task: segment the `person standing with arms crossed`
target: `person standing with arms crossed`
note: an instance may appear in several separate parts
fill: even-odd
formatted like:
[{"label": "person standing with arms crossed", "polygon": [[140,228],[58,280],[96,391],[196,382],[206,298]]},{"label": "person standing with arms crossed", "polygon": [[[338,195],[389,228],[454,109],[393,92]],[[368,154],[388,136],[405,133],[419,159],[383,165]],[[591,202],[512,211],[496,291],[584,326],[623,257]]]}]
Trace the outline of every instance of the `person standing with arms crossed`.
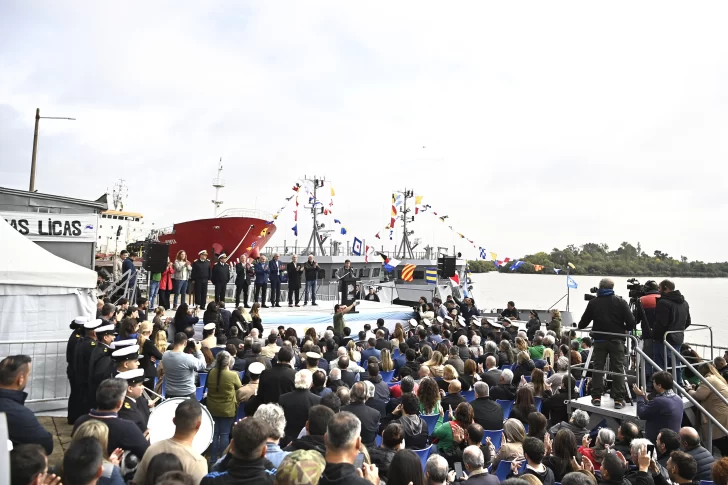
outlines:
[{"label": "person standing with arms crossed", "polygon": [[[590,301],[578,325],[578,329],[584,329],[593,321],[592,336],[594,340],[593,349],[594,370],[603,370],[608,356],[610,360],[610,371],[614,373],[611,393],[615,409],[622,409],[625,404],[626,389],[624,381],[626,349],[625,345],[626,335],[629,331],[635,328],[635,320],[626,301],[614,295],[614,281],[608,278],[603,278],[600,282],[597,297]],[[604,388],[604,374],[596,371],[593,376],[591,405],[601,406],[601,399]],[[621,337],[613,334],[625,334]]]}]

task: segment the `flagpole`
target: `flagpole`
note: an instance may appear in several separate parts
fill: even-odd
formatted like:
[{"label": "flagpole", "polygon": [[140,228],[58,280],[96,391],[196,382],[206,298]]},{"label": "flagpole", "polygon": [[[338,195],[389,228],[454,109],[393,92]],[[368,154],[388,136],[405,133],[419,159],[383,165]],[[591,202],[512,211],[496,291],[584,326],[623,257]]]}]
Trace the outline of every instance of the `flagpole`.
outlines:
[{"label": "flagpole", "polygon": [[567,276],[566,280],[567,284],[567,297],[566,312],[570,311],[570,286],[569,284],[570,266],[567,266]]}]

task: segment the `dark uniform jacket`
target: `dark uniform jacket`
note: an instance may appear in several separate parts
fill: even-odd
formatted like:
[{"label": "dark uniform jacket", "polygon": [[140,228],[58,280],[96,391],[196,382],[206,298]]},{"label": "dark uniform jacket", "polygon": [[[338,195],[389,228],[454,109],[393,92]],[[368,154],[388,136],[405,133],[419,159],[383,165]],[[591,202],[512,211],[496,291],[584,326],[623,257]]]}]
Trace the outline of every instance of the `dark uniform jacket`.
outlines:
[{"label": "dark uniform jacket", "polygon": [[89,392],[87,398],[89,409],[95,408],[96,403],[95,394],[100,384],[106,379],[114,377],[116,373],[116,367],[111,355],[112,349],[103,342],[97,342],[93,349],[89,361],[88,372]]},{"label": "dark uniform jacket", "polygon": [[74,351],[74,362],[73,371],[76,378],[76,384],[79,395],[80,402],[84,403],[83,415],[91,408],[88,405],[90,388],[89,371],[91,356],[94,349],[98,344],[97,341],[87,337],[82,337],[81,341],[78,342]]},{"label": "dark uniform jacket", "polygon": [[203,261],[198,259],[192,263],[191,279],[202,279],[209,280],[211,276],[210,260]]},{"label": "dark uniform jacket", "polygon": [[147,399],[143,396],[135,400],[128,396],[126,396],[122,407],[118,413],[118,417],[132,422],[143,432],[147,431],[150,412]]},{"label": "dark uniform jacket", "polygon": [[67,375],[72,386],[75,379],[75,374],[73,373],[74,359],[74,354],[76,345],[80,342],[83,337],[84,328],[78,328],[74,329],[68,341],[66,352],[67,370]]},{"label": "dark uniform jacket", "polygon": [[214,285],[221,284],[227,284],[230,279],[230,269],[229,265],[225,263],[217,262],[214,266],[212,270],[211,280]]},{"label": "dark uniform jacket", "polygon": [[104,412],[100,412],[93,410],[88,414],[80,417],[74,424],[73,433],[82,424],[90,419],[97,419],[105,423],[109,429],[108,444],[107,453],[111,454],[116,448],[120,448],[125,451],[129,451],[138,457],[140,461],[149,446],[149,443],[137,426],[133,423],[124,419],[120,419],[116,413]]}]

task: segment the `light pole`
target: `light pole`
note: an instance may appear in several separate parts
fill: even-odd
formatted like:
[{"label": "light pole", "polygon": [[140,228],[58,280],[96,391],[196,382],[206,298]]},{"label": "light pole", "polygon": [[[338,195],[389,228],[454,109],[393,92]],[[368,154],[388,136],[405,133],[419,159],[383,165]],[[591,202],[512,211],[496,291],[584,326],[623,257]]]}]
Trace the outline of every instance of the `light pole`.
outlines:
[{"label": "light pole", "polygon": [[35,122],[35,127],[33,144],[32,159],[30,179],[29,191],[34,193],[35,187],[36,158],[37,152],[38,135],[39,127],[39,119],[52,119],[71,120],[75,120],[75,118],[63,117],[41,117],[39,111],[38,107],[36,111]]}]

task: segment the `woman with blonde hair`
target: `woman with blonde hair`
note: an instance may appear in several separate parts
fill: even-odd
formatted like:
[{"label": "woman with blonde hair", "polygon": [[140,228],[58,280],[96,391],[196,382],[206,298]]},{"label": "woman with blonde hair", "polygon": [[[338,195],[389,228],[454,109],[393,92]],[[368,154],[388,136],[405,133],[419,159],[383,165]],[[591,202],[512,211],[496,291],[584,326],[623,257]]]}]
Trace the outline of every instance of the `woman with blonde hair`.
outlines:
[{"label": "woman with blonde hair", "polygon": [[517,337],[516,336],[515,341],[516,352],[521,352],[523,351],[528,352],[528,345],[526,341],[521,337]]},{"label": "woman with blonde hair", "polygon": [[358,365],[361,361],[361,353],[356,349],[356,345],[354,341],[350,340],[346,346],[351,363],[354,362]]},{"label": "woman with blonde hair", "polygon": [[250,311],[251,321],[250,325],[249,330],[255,328],[259,330],[259,336],[264,336],[264,330],[262,324],[262,319],[259,312],[261,306],[259,302],[254,302]]},{"label": "woman with blonde hair", "polygon": [[189,278],[192,267],[187,258],[186,252],[180,249],[177,253],[174,264],[174,308],[177,308],[179,296],[181,295],[181,302],[186,304],[186,298]]},{"label": "woman with blonde hair", "polygon": [[501,447],[495,457],[491,469],[496,470],[500,461],[507,460],[505,461],[524,460],[523,447],[523,441],[525,441],[526,435],[525,429],[521,421],[514,419],[507,419],[504,425],[504,428]]},{"label": "woman with blonde hair", "polygon": [[385,348],[386,349],[382,349],[380,354],[381,366],[380,364],[381,371],[394,371],[394,363],[392,359],[390,350]]},{"label": "woman with blonde hair", "polygon": [[[705,384],[700,384],[696,389],[688,391],[692,397],[699,401],[709,414],[715,417],[724,427],[728,428],[728,407],[718,395],[714,394]],[[724,379],[712,363],[706,362],[697,367],[698,372],[724,397],[728,399],[728,385]],[[713,446],[718,448],[723,456],[728,456],[728,437],[714,425],[703,414],[702,419],[703,436],[707,436],[708,426],[712,426],[712,432]]]},{"label": "woman with blonde hair", "polygon": [[441,352],[437,351],[434,351],[431,358],[426,362],[422,365],[429,367],[432,377],[443,377],[444,367],[444,358]]},{"label": "woman with blonde hair", "polygon": [[459,375],[457,371],[453,366],[448,364],[443,366],[442,380],[438,380],[438,385],[440,389],[447,393],[448,391],[450,382],[454,381],[459,380]]},{"label": "woman with blonde hair", "polygon": [[418,357],[417,361],[421,364],[423,364],[428,361],[432,358],[433,352],[432,348],[428,345],[426,345],[421,348],[420,353],[420,357]]},{"label": "woman with blonde hair", "polygon": [[406,341],[405,332],[404,334],[403,326],[401,322],[397,322],[395,325],[394,333],[393,331],[392,336],[393,340],[395,338],[399,340],[399,342],[403,342]]},{"label": "woman with blonde hair", "polygon": [[530,376],[535,367],[534,363],[527,351],[520,351],[517,355],[517,365],[515,369],[513,369],[514,376],[513,381],[513,385],[518,385],[519,381],[520,381],[522,376]]},{"label": "woman with blonde hair", "polygon": [[148,321],[140,323],[137,342],[139,346],[141,355],[139,359],[139,365],[144,371],[144,377],[148,379],[144,382],[144,386],[149,389],[154,389],[154,379],[157,374],[157,370],[155,366],[156,361],[161,363],[163,352],[157,349],[154,342],[150,338],[152,331],[152,323]]},{"label": "woman with blonde hair", "polygon": [[115,449],[110,455],[108,452],[108,442],[109,430],[107,425],[102,421],[95,419],[91,419],[80,425],[75,431],[72,438],[72,443],[83,438],[92,438],[97,440],[101,446],[104,456],[102,475],[97,482],[100,485],[126,485],[123,478],[119,466],[124,451],[119,448]]}]

